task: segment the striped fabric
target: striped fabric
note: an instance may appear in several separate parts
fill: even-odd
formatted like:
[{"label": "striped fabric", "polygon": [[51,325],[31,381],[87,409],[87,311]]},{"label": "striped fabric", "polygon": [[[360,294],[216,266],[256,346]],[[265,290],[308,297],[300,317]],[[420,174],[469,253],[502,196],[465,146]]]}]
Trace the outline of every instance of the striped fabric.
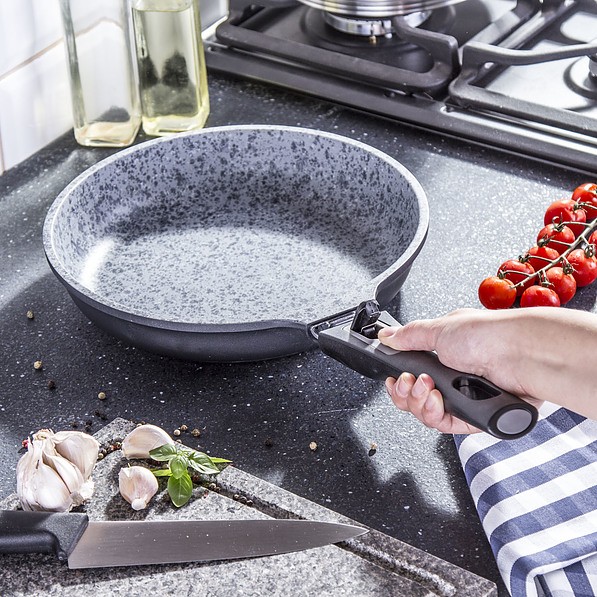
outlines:
[{"label": "striped fabric", "polygon": [[466,436],[454,436],[469,488],[504,581],[513,597],[532,597],[597,596],[597,423],[550,404],[544,404],[540,411],[540,419],[532,432],[517,440],[499,440],[483,433]]}]

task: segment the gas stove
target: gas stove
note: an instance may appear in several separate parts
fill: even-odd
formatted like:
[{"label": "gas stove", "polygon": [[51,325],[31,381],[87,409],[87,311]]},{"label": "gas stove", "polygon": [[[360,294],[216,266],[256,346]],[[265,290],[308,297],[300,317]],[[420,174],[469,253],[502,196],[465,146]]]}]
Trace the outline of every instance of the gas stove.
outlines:
[{"label": "gas stove", "polygon": [[229,14],[205,39],[208,69],[265,82],[476,143],[590,173],[597,173],[597,0],[261,0],[256,2],[230,0]]}]

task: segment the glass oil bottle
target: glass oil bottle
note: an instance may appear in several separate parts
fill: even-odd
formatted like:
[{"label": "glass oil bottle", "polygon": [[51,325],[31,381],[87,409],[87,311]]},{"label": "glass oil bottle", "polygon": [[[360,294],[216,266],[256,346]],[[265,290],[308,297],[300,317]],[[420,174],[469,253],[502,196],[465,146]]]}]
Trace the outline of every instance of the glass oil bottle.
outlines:
[{"label": "glass oil bottle", "polygon": [[203,127],[209,114],[209,99],[198,0],[131,0],[138,70],[139,74],[143,130],[147,135],[162,136]]},{"label": "glass oil bottle", "polygon": [[70,81],[74,130],[75,139],[80,145],[93,146],[123,147],[133,143],[141,122],[141,115],[138,86],[131,34],[130,13],[126,0],[60,0],[60,4]]}]

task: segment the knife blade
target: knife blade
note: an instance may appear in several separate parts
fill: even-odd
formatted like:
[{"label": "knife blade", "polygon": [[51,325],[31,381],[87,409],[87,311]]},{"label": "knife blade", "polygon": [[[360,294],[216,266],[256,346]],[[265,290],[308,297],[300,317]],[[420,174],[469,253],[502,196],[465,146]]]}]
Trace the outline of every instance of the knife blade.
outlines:
[{"label": "knife blade", "polygon": [[367,529],[347,524],[318,521],[265,519],[201,521],[195,520],[123,521],[89,521],[87,514],[13,511],[2,510],[0,514],[0,553],[54,553],[61,561],[67,561],[69,568],[89,568],[194,562],[245,558],[295,552],[341,542],[366,533]]}]

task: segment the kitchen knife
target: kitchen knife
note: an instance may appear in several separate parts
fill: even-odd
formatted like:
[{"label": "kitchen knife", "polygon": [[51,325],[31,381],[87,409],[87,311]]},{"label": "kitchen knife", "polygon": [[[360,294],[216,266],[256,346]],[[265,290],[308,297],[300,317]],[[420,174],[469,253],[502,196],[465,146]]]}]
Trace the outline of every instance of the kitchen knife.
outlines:
[{"label": "kitchen knife", "polygon": [[535,425],[538,415],[536,408],[517,397],[504,391],[484,378],[452,369],[442,364],[434,351],[398,351],[381,344],[377,337],[380,327],[401,325],[388,312],[379,310],[378,302],[371,300],[359,304],[349,325],[345,317],[331,322],[318,322],[311,327],[311,332],[317,339],[322,351],[356,371],[370,378],[382,380],[389,376],[397,377],[405,370],[417,376],[425,372],[432,377],[437,388],[442,394],[446,411],[480,429],[500,439],[516,439],[528,433]]},{"label": "kitchen knife", "polygon": [[0,553],[8,554],[23,553],[54,553],[60,560],[68,562],[69,568],[87,568],[192,562],[246,558],[294,552],[340,542],[367,533],[366,529],[346,524],[305,520],[283,520],[269,519],[204,521],[190,520],[128,521],[89,521],[87,515],[80,513],[53,513],[0,510]]}]

